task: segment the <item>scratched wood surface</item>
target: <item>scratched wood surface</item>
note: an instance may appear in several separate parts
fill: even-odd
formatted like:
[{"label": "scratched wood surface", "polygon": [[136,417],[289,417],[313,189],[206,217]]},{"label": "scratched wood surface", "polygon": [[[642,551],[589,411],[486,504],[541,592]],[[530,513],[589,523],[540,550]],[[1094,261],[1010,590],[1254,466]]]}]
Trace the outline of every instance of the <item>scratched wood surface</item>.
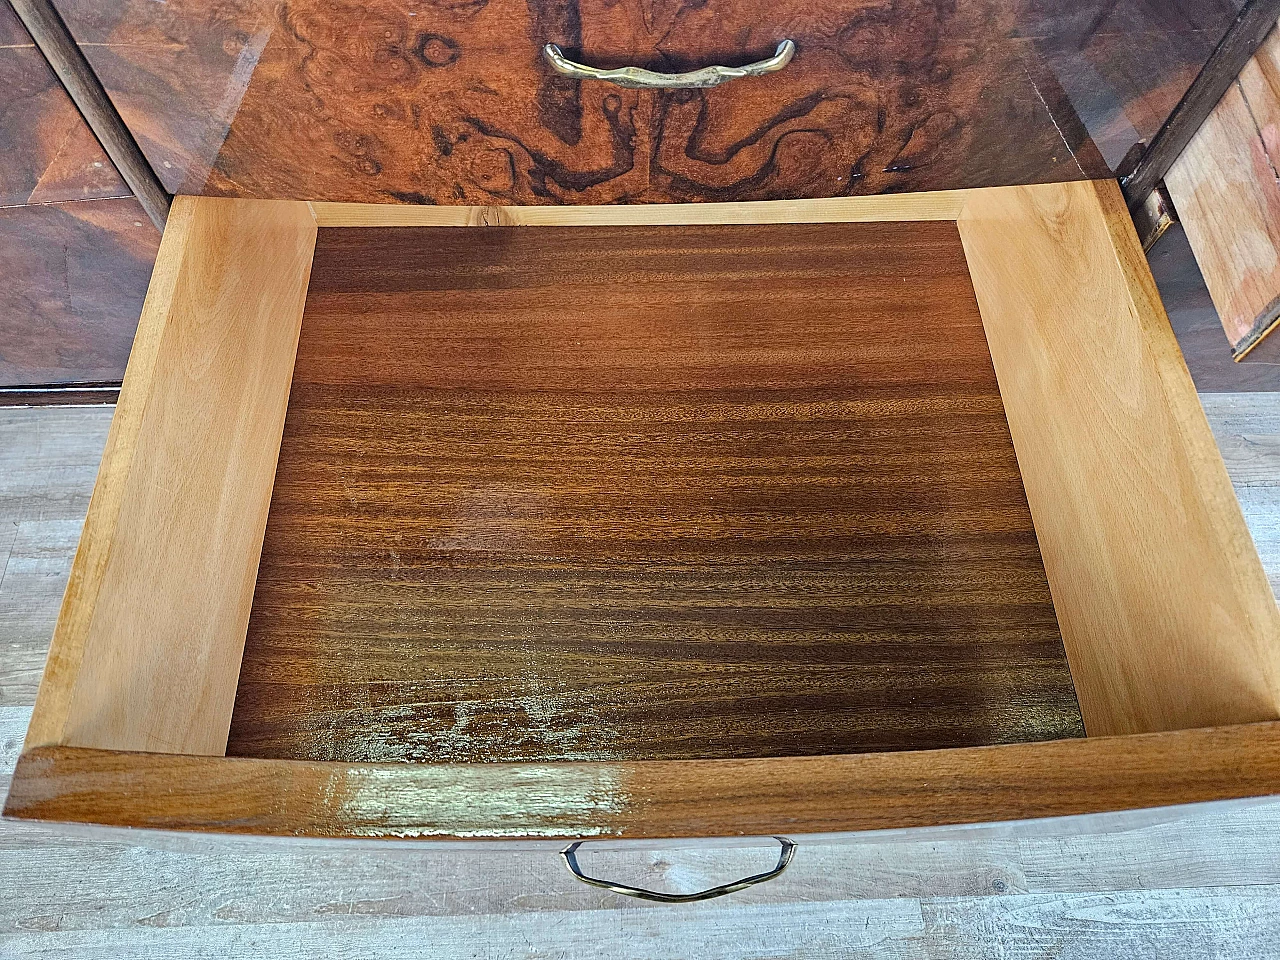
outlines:
[{"label": "scratched wood surface", "polygon": [[742,757],[968,745],[1081,735],[1081,722],[996,382],[954,223],[750,227],[329,230],[318,244],[228,748],[235,755],[352,760],[494,760]]},{"label": "scratched wood surface", "polygon": [[[906,191],[1105,176],[1138,140],[1154,135],[1235,17],[1237,0],[1153,4],[1147,0],[824,0],[669,2],[650,0],[496,0],[395,4],[373,0],[236,1],[56,0],[58,8],[168,188],[183,193],[420,203],[579,203],[757,199]],[[740,64],[768,55],[785,35],[799,44],[795,61],[780,73],[704,91],[640,92],[556,78],[539,59],[541,45],[552,40],[587,63],[678,70],[718,62]]]},{"label": "scratched wood surface", "polygon": [[[0,821],[0,888],[14,894],[0,899],[0,952],[23,959],[62,954],[90,959],[227,957],[346,958],[386,953],[436,959],[532,950],[541,957],[688,957],[754,954],[809,958],[954,956],[1110,958],[1116,955],[1269,958],[1280,935],[1280,803],[1223,813],[1184,812],[1142,829],[1080,833],[1077,828],[1032,839],[988,831],[921,840],[894,834],[804,845],[788,872],[768,886],[678,910],[635,903],[578,884],[547,851],[408,851],[205,838],[196,843],[161,838],[82,837],[14,821]],[[26,728],[38,674],[105,437],[110,408],[0,409],[0,559],[0,645],[0,790],[5,790]],[[1280,444],[1280,395],[1254,394],[1203,397],[1234,479],[1248,478],[1237,490],[1274,583],[1280,584],[1280,497],[1260,495],[1280,488],[1280,460],[1266,453]],[[775,853],[761,842],[743,847],[583,851],[582,864],[593,872],[660,889],[692,890],[767,868]]]}]

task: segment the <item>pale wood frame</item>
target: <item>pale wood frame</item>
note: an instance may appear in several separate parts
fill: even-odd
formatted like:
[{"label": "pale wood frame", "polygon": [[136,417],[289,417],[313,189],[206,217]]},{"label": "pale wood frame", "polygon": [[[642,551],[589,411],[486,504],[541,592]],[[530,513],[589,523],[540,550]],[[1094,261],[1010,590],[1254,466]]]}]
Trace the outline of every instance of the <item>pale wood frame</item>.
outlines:
[{"label": "pale wood frame", "polygon": [[[769,203],[567,208],[419,207],[178,198],[160,255],[9,805],[11,816],[228,830],[238,801],[258,803],[257,831],[335,835],[548,836],[588,834],[591,821],[615,836],[645,836],[853,829],[1080,813],[1280,792],[1280,723],[1280,668],[1280,616],[1116,185],[1110,180],[898,196]],[[839,222],[955,220],[965,248],[1090,740],[1073,742],[807,760],[792,758],[752,761],[741,771],[726,761],[505,766],[313,764],[223,758],[317,227]],[[457,781],[471,798],[530,777],[549,787],[541,810],[458,804]],[[200,781],[196,794],[174,790],[173,777]],[[488,810],[495,823],[477,824],[475,809]],[[328,806],[345,803],[346,823]],[[835,805],[815,811],[819,794]]]},{"label": "pale wood frame", "polygon": [[315,221],[305,203],[177,198],[166,227],[28,731],[26,745],[67,744],[86,747],[222,755],[225,748],[285,415],[316,234]]}]

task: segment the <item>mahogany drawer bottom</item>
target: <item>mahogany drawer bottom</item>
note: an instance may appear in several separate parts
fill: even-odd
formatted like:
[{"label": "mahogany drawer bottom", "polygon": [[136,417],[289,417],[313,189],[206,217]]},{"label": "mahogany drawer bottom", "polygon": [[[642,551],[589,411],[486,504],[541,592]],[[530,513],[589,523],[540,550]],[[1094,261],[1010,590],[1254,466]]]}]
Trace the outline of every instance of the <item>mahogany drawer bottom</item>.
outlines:
[{"label": "mahogany drawer bottom", "polygon": [[319,233],[228,745],[231,755],[350,761],[525,761],[787,756],[1054,739],[1084,732],[989,352],[954,223],[651,227],[324,229]]}]

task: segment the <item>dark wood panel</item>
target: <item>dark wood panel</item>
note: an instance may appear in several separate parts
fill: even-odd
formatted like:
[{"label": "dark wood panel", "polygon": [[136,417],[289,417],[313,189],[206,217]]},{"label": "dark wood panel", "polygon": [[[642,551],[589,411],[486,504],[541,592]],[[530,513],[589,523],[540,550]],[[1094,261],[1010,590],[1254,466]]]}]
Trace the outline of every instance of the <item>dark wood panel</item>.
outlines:
[{"label": "dark wood panel", "polygon": [[0,386],[0,406],[63,406],[114,405],[118,400],[120,389],[120,381],[108,381],[101,383],[88,382],[71,384],[36,386]]},{"label": "dark wood panel", "polygon": [[1130,209],[1138,209],[1170,170],[1267,36],[1274,31],[1280,12],[1280,0],[1247,0],[1206,63],[1141,157],[1133,172],[1127,170],[1121,184]]},{"label": "dark wood panel", "polygon": [[1244,0],[1081,0],[1069,4],[1058,0],[1029,0],[1019,19],[1018,35],[1032,40],[1037,53],[1059,78],[1110,160],[1115,150],[1122,157],[1136,138],[1153,138],[1234,21]]},{"label": "dark wood panel", "polygon": [[0,48],[19,47],[32,46],[32,39],[23,26],[10,5],[6,3],[0,10]]},{"label": "dark wood panel", "polygon": [[318,244],[230,738],[231,754],[318,759],[515,760],[787,755],[950,746],[1081,735],[1081,720],[958,234],[952,222],[761,227],[324,230]]},{"label": "dark wood panel", "polygon": [[1039,61],[1057,79],[1112,171],[1119,171],[1125,158],[1139,141],[1150,142],[1158,133],[1215,48],[1225,27],[1209,30],[1161,30],[1147,24],[1132,31],[1087,33],[1081,36],[1067,31],[1032,41]]},{"label": "dark wood panel", "polygon": [[[1235,16],[1234,0],[1156,5],[1148,0],[880,0],[649,2],[483,0],[425,4],[180,0],[57,0],[73,31],[170,190],[228,195],[441,203],[528,203],[759,199],[933,189],[1105,176],[1137,139],[1154,134]],[[768,54],[784,35],[798,42],[797,59],[783,72],[706,91],[644,93],[556,78],[537,52],[548,39],[598,66],[635,63],[671,71],[715,61],[741,63]]]},{"label": "dark wood panel", "polygon": [[0,207],[32,203],[129,196],[130,192],[8,3],[0,5],[0,129]]},{"label": "dark wood panel", "polygon": [[121,380],[159,243],[159,234],[133,197],[54,204],[38,204],[0,209],[0,336],[0,385],[12,386]]},{"label": "dark wood panel", "polygon": [[29,751],[19,759],[4,812],[7,817],[150,828],[284,836],[490,839],[600,837],[704,837],[792,835],[975,823],[1134,810],[1134,814],[1107,822],[1129,828],[1168,820],[1166,806],[1271,795],[1280,792],[1280,738],[1275,723],[1122,737],[1072,739],[1053,743],[837,757],[548,764],[392,764],[376,765],[122,753],[54,747]]}]

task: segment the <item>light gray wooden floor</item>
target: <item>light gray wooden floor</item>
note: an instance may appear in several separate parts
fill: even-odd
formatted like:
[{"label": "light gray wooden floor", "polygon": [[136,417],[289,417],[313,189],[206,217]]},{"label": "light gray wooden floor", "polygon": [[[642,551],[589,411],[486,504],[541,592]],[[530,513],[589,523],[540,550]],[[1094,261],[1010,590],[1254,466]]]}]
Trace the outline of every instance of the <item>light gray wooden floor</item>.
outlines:
[{"label": "light gray wooden floor", "polygon": [[[801,847],[791,870],[769,885],[700,905],[668,907],[633,902],[576,883],[550,851],[501,851],[420,845],[394,848],[213,839],[176,843],[155,836],[138,843],[78,836],[6,821],[0,824],[0,957],[311,958],[423,957],[778,958],[1249,958],[1280,957],[1280,803],[1265,802],[1241,810],[1172,812],[1164,824],[1082,837],[1071,824],[1052,825],[1034,839],[999,829],[942,832],[922,839],[883,834]],[[4,790],[20,745],[110,417],[110,408],[0,409],[0,791]],[[1202,397],[1274,587],[1280,587],[1280,394],[1217,394]],[[763,868],[775,853],[760,848],[632,850],[583,853],[584,866],[633,882],[689,890]]]}]

